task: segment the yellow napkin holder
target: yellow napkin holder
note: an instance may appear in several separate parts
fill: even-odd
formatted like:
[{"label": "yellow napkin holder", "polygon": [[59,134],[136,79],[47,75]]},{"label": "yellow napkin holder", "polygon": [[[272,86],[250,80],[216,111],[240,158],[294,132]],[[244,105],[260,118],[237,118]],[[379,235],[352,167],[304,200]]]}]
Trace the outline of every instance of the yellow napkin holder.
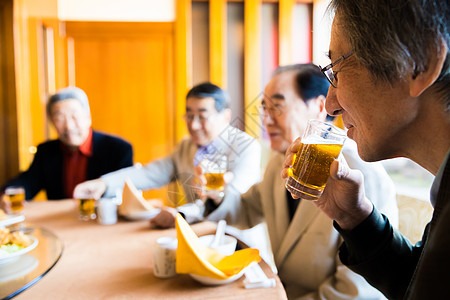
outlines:
[{"label": "yellow napkin holder", "polygon": [[221,254],[215,250],[204,246],[200,243],[198,237],[179,213],[176,218],[176,225],[178,244],[176,255],[176,269],[177,273],[193,274],[221,280],[227,279],[239,273],[251,263],[260,261],[259,250],[250,248],[237,251],[228,256]]}]

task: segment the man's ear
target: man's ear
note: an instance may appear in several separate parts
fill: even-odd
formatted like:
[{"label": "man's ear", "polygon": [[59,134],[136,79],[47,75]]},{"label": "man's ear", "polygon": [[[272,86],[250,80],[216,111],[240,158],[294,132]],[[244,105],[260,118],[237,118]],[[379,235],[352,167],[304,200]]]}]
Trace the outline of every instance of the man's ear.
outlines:
[{"label": "man's ear", "polygon": [[227,108],[223,110],[222,113],[223,116],[225,121],[228,123],[230,123],[231,122],[232,112],[230,108]]},{"label": "man's ear", "polygon": [[441,39],[441,42],[437,51],[437,55],[431,55],[428,67],[425,71],[420,73],[415,77],[411,77],[409,80],[409,89],[411,97],[418,97],[428,88],[435,82],[441,72],[443,66],[446,58],[448,49],[447,45],[443,39]]},{"label": "man's ear", "polygon": [[325,96],[321,95],[320,95],[315,98],[310,100],[307,102],[310,110],[313,109],[314,109],[314,114],[316,115],[313,117],[319,120],[324,120],[326,117],[327,113],[325,107]]}]

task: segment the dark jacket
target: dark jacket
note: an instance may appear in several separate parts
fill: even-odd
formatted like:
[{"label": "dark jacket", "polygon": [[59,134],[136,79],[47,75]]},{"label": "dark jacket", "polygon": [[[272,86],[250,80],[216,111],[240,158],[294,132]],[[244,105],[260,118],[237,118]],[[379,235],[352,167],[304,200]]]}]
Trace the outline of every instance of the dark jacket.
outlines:
[{"label": "dark jacket", "polygon": [[357,273],[361,274],[368,282],[381,291],[390,299],[450,299],[450,157],[444,167],[437,196],[432,219],[426,228],[421,241],[413,245],[395,229],[390,225],[387,218],[374,209],[373,213],[362,223],[349,232],[341,230],[335,223],[336,229],[341,233],[345,242],[340,249],[340,257],[343,263]]},{"label": "dark jacket", "polygon": [[[3,191],[7,186],[18,185],[24,186],[26,190],[26,199],[32,199],[42,188],[46,191],[48,199],[53,200],[66,198],[64,191],[63,151],[59,140],[52,140],[39,145],[33,161],[28,170],[20,174],[16,177],[5,184],[1,190]],[[95,179],[107,173],[133,165],[133,152],[131,144],[119,138],[93,131],[93,149],[92,156],[88,159],[87,176],[87,180]]]}]

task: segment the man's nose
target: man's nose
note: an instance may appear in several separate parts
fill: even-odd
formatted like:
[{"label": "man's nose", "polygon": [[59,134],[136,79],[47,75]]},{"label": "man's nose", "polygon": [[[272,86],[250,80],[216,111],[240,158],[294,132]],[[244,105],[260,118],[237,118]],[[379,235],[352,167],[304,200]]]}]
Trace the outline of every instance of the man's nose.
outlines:
[{"label": "man's nose", "polygon": [[72,128],[76,127],[76,123],[74,119],[69,117],[65,118],[64,119],[64,128],[67,129],[74,129]]},{"label": "man's nose", "polygon": [[336,88],[330,86],[327,95],[325,103],[325,108],[327,112],[329,115],[336,116],[342,114],[342,110],[343,110],[339,103],[337,99],[336,92]]},{"label": "man's nose", "polygon": [[262,116],[262,120],[264,125],[266,126],[274,124],[274,119],[272,115],[268,112],[264,112]]},{"label": "man's nose", "polygon": [[198,116],[195,116],[191,122],[191,128],[195,130],[195,129],[199,129],[203,126],[202,125],[200,121]]}]

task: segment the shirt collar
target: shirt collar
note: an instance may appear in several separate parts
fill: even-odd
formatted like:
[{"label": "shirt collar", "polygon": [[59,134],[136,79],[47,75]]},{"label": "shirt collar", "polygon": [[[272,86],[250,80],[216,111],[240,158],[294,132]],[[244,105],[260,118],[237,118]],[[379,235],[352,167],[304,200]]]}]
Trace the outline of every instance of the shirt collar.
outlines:
[{"label": "shirt collar", "polygon": [[[78,151],[82,154],[88,157],[91,157],[93,152],[93,132],[91,128],[90,127],[88,135],[85,141],[78,147]],[[66,145],[61,142],[61,145],[63,150],[66,154],[70,154],[71,152]]]},{"label": "shirt collar", "polygon": [[93,149],[92,149],[93,142],[92,144],[93,138],[93,133],[91,128],[90,127],[88,136],[85,141],[81,144],[79,148],[80,152],[86,156],[92,156]]},{"label": "shirt collar", "polygon": [[194,166],[197,166],[199,163],[203,158],[206,155],[215,153],[217,151],[217,147],[214,142],[212,142],[204,146],[200,146],[197,151],[194,157]]},{"label": "shirt collar", "polygon": [[223,131],[213,141],[208,144],[204,146],[199,147],[194,157],[194,165],[196,166],[202,160],[204,155],[209,154],[220,154],[229,156],[230,152],[235,151],[232,146],[233,143],[240,144],[248,142],[248,139],[241,135],[241,131],[237,128],[230,125],[227,125]]},{"label": "shirt collar", "polygon": [[450,148],[447,153],[446,157],[440,167],[433,182],[430,192],[430,201],[433,207],[434,207],[436,202],[438,193],[445,168],[449,159],[450,159]]}]

